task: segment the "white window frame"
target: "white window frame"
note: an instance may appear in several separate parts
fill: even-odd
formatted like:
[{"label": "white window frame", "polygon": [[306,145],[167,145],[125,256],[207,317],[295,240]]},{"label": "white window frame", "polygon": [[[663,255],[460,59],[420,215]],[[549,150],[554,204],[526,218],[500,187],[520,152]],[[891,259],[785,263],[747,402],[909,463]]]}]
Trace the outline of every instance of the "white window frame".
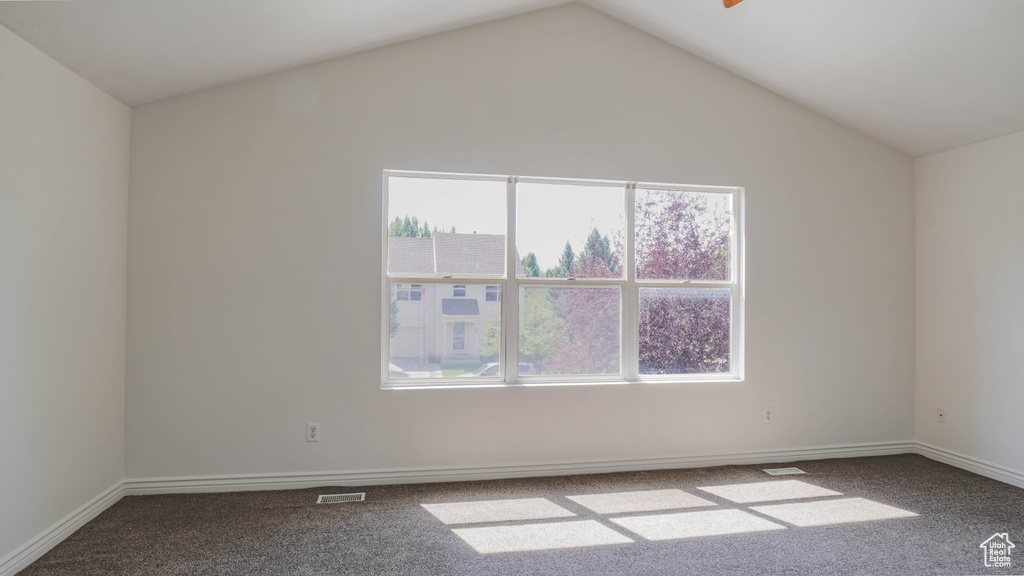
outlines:
[{"label": "white window frame", "polygon": [[[710,382],[736,382],[745,380],[745,294],[744,187],[686,185],[629,181],[509,176],[389,170],[384,170],[382,192],[382,261],[381,272],[382,304],[381,361],[382,389],[409,388],[583,384],[620,384]],[[388,259],[388,181],[391,176],[407,178],[432,178],[507,182],[505,246],[506,263],[504,275],[389,275],[387,271]],[[389,378],[390,314],[391,285],[423,284],[499,285],[501,294],[515,297],[499,297],[501,309],[501,344],[499,348],[499,378]],[[560,184],[580,186],[623,187],[625,215],[623,274],[621,278],[537,278],[516,276],[516,196],[518,183]],[[542,375],[522,376],[518,374],[518,312],[520,288],[527,287],[619,287],[621,296],[620,373],[609,375]],[[635,193],[637,188],[645,189],[731,195],[733,212],[731,240],[731,279],[727,281],[693,280],[649,280],[635,278]],[[730,325],[730,371],[725,373],[639,375],[639,292],[641,288],[728,288],[731,294]]]}]

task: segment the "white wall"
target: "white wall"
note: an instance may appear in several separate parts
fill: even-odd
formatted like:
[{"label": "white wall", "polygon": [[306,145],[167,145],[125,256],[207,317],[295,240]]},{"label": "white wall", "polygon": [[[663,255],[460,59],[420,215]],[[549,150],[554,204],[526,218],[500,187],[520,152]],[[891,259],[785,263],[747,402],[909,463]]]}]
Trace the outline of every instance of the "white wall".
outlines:
[{"label": "white wall", "polygon": [[[132,121],[127,384],[127,477],[148,478],[228,474],[454,467],[685,456],[913,439],[914,349],[913,165],[911,159],[589,8],[575,4],[464,29],[137,108]],[[384,168],[677,182],[747,186],[747,382],[735,384],[382,391],[379,383],[381,172]],[[303,442],[305,422],[320,422],[323,436],[317,445]],[[775,407],[777,424],[761,425],[761,407]]]},{"label": "white wall", "polygon": [[128,171],[130,110],[0,26],[0,487],[0,566],[4,557],[124,478],[124,380]]},{"label": "white wall", "polygon": [[[1024,474],[1024,450],[1020,447],[1024,432],[1024,386],[1020,385],[1024,366],[1024,227],[1020,221],[1024,210],[1024,131],[915,160],[916,218],[917,223],[916,300],[917,314],[916,437],[919,441]],[[946,423],[937,423],[936,410],[946,408]]]}]

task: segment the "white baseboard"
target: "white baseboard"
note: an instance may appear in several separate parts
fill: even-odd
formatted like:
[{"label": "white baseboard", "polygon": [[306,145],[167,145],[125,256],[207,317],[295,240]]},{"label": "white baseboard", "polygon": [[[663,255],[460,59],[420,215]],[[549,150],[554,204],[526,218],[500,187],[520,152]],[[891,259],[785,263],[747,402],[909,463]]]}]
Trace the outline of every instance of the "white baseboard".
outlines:
[{"label": "white baseboard", "polygon": [[991,478],[1024,489],[1024,473],[951,451],[921,442],[916,442],[917,449],[916,453],[931,459]]},{"label": "white baseboard", "polygon": [[0,576],[12,576],[29,565],[65,539],[86,523],[117,502],[125,495],[123,482],[119,482],[114,485],[79,508],[0,560]]},{"label": "white baseboard", "polygon": [[787,462],[802,460],[888,455],[915,452],[916,445],[910,441],[821,447],[776,451],[767,451],[686,457],[647,459],[586,461],[506,466],[369,470],[348,472],[302,473],[131,479],[125,481],[125,494],[132,495],[179,493],[295,489],[323,486],[349,486],[478,480],[521,477],[603,473],[611,472]]},{"label": "white baseboard", "polygon": [[766,451],[670,458],[586,461],[506,466],[372,470],[348,472],[270,474],[133,479],[119,482],[5,557],[0,560],[0,576],[12,576],[54,547],[83,525],[127,495],[295,489],[323,486],[348,486],[477,480],[538,476],[549,476],[753,464],[764,464],[808,460],[876,456],[913,453],[1019,487],[1024,489],[1024,473],[999,466],[921,442],[906,441],[820,447],[777,451]]}]

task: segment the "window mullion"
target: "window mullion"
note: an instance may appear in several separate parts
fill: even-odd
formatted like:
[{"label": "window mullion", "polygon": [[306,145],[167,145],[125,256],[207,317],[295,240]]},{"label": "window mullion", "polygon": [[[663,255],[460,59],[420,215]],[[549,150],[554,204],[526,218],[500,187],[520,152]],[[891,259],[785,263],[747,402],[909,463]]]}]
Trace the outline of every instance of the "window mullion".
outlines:
[{"label": "window mullion", "polygon": [[625,188],[625,236],[623,260],[624,264],[623,276],[625,280],[625,285],[622,292],[622,332],[621,336],[622,354],[622,367],[624,379],[629,383],[638,380],[639,370],[638,362],[639,354],[639,311],[638,290],[635,277],[634,247],[635,241],[635,183],[628,183]]},{"label": "window mullion", "polygon": [[509,177],[507,182],[506,209],[507,218],[506,241],[506,268],[502,291],[501,306],[503,318],[501,324],[501,339],[503,354],[499,361],[499,371],[501,379],[507,383],[514,383],[518,377],[518,340],[519,296],[518,279],[516,271],[517,258],[516,243],[516,208],[517,178]]}]

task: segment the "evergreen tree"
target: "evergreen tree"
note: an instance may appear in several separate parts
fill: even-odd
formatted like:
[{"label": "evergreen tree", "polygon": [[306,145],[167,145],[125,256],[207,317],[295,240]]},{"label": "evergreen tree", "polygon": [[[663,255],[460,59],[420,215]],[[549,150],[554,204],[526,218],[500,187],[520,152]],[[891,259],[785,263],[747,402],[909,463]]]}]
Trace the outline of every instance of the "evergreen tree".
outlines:
[{"label": "evergreen tree", "polygon": [[[440,232],[445,232],[444,228],[439,230],[435,225],[432,229],[425,220],[421,226],[417,217],[407,215],[403,217],[398,216],[388,225],[388,235],[396,237],[418,237],[429,238],[434,236]],[[454,225],[451,229],[451,233],[455,233]]]},{"label": "evergreen tree", "polygon": [[522,260],[525,273],[527,277],[540,277],[540,270],[537,261],[536,256],[533,252],[529,252]]},{"label": "evergreen tree", "polygon": [[575,255],[573,250],[569,241],[567,241],[558,265],[555,270],[555,275],[558,277],[568,277],[572,275],[573,271],[573,267],[575,260]]},{"label": "evergreen tree", "polygon": [[572,275],[580,277],[614,277],[619,276],[619,256],[611,247],[610,239],[606,235],[602,235],[597,228],[593,228],[588,236],[583,252],[577,257]]}]

